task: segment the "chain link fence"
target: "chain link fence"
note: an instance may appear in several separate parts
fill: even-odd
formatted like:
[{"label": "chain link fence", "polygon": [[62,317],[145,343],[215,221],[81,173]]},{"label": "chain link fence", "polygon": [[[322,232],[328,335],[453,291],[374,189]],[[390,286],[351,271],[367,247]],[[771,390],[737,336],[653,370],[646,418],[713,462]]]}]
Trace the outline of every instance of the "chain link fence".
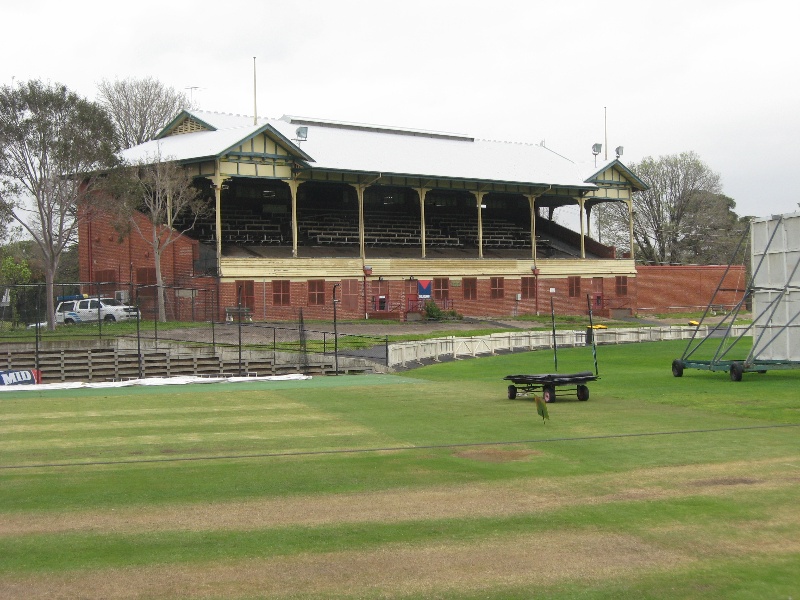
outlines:
[{"label": "chain link fence", "polygon": [[39,368],[60,359],[59,375],[62,380],[69,379],[70,363],[78,373],[85,362],[89,364],[88,380],[95,379],[91,366],[95,363],[105,365],[95,369],[98,379],[114,379],[178,373],[246,375],[295,372],[332,374],[373,370],[388,365],[388,337],[338,334],[334,320],[331,331],[323,324],[311,330],[303,324],[301,309],[296,323],[274,323],[252,322],[248,311],[241,305],[234,311],[220,309],[216,289],[197,289],[166,287],[160,300],[157,287],[96,283],[75,283],[56,285],[54,327],[48,327],[45,285],[37,284],[4,287],[0,307],[0,370],[17,368],[28,359],[25,368]]}]

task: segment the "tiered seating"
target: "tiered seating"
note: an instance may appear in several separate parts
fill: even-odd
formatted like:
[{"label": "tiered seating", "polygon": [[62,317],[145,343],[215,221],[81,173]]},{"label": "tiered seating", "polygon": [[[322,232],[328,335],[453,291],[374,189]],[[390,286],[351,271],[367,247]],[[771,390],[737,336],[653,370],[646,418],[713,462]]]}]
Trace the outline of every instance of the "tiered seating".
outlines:
[{"label": "tiered seating", "polygon": [[[274,245],[283,243],[284,237],[285,219],[278,221],[265,219],[256,209],[242,208],[223,209],[222,228],[222,244],[255,245]],[[204,242],[216,242],[216,228],[213,216],[206,216],[196,221],[193,228],[189,233],[193,237]],[[186,217],[175,219],[175,228],[184,229],[189,223]]]},{"label": "tiered seating", "polygon": [[327,212],[312,212],[301,215],[299,219],[298,231],[301,238],[306,239],[309,245],[344,245],[348,246],[359,245],[359,233],[356,214],[341,212],[337,213]]},{"label": "tiered seating", "polygon": [[[421,230],[418,220],[412,215],[401,213],[366,213],[365,220],[364,242],[367,247],[421,247]],[[359,232],[356,214],[350,213],[328,213],[306,213],[300,219],[300,235],[313,245],[357,245],[359,241]],[[444,232],[439,228],[426,229],[426,245],[430,247],[458,247],[462,244],[459,239]]]},{"label": "tiered seating", "polygon": [[[530,248],[530,234],[522,228],[509,221],[498,219],[484,219],[482,223],[482,239],[484,248]],[[459,215],[445,215],[438,217],[437,221],[431,224],[437,225],[453,236],[458,237],[464,245],[477,246],[478,240],[478,229],[477,220]]]},{"label": "tiered seating", "polygon": [[264,245],[281,244],[283,240],[281,223],[265,220],[263,215],[247,208],[233,208],[222,211],[222,243],[227,244],[252,245]]},{"label": "tiered seating", "polygon": [[[384,213],[365,214],[365,244],[372,246],[385,247],[408,246],[421,246],[421,230],[418,218],[412,215],[401,213],[388,214]],[[460,240],[456,237],[448,235],[439,228],[426,228],[426,247],[460,247]]]}]

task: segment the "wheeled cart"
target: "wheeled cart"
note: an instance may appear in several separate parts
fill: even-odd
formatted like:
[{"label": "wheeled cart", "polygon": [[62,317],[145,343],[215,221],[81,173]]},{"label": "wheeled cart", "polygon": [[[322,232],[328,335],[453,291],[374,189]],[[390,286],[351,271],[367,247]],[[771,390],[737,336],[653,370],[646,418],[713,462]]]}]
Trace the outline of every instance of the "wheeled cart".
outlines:
[{"label": "wheeled cart", "polygon": [[508,399],[515,399],[518,395],[523,396],[540,391],[544,401],[549,403],[556,401],[556,388],[561,387],[567,390],[576,392],[578,400],[586,402],[589,398],[589,390],[587,383],[599,379],[596,375],[590,371],[571,374],[544,374],[522,375],[508,375],[503,379],[512,382],[508,387]]}]

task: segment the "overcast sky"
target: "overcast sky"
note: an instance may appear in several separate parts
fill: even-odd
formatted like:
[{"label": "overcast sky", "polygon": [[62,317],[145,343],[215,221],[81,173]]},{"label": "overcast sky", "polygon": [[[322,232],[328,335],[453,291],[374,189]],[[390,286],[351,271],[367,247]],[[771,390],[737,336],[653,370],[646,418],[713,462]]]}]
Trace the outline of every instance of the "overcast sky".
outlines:
[{"label": "overcast sky", "polygon": [[93,100],[100,80],[150,76],[190,95],[203,110],[245,114],[253,113],[253,60],[256,56],[258,116],[279,117],[284,114],[470,134],[481,138],[544,144],[573,160],[592,162],[591,144],[603,141],[607,129],[609,159],[617,146],[624,146],[623,162],[694,150],[722,179],[725,193],[736,201],[739,215],[763,216],[797,211],[800,194],[794,184],[800,140],[800,55],[797,32],[800,4],[786,0],[672,0],[668,2],[579,0],[389,1],[330,0],[233,2],[142,0],[136,2],[31,0],[2,5],[0,84],[31,79],[59,82]]}]

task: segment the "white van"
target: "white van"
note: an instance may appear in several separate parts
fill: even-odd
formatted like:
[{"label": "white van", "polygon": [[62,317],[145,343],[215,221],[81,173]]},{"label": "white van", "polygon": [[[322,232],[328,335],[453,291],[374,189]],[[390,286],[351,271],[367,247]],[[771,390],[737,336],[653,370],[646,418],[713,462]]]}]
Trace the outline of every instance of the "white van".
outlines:
[{"label": "white van", "polygon": [[102,321],[109,322],[136,319],[140,317],[139,310],[135,307],[127,305],[113,298],[86,298],[80,296],[62,300],[56,307],[56,324],[70,324]]}]

